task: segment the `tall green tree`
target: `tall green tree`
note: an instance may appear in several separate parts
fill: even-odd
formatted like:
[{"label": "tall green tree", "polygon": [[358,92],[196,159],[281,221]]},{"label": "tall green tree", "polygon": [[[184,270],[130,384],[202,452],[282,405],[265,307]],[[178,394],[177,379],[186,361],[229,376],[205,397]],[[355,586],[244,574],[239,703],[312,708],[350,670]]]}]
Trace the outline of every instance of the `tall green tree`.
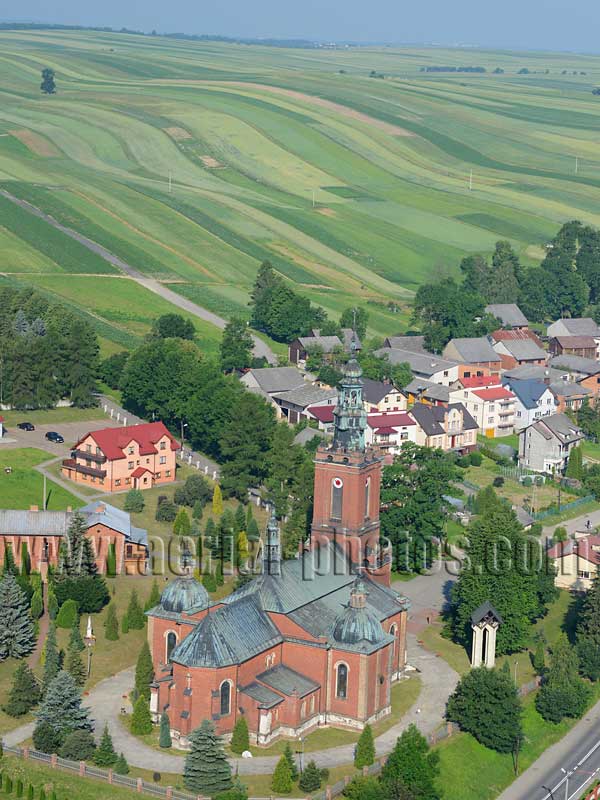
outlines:
[{"label": "tall green tree", "polygon": [[52,68],[46,67],[41,71],[42,80],[40,86],[41,92],[48,95],[56,93],[55,72]]},{"label": "tall green tree", "polygon": [[100,767],[112,767],[117,763],[118,756],[114,748],[114,744],[107,725],[106,723],[99,743],[94,753],[93,758],[94,764]]},{"label": "tall green tree", "polygon": [[132,590],[131,593],[126,614],[130,630],[140,630],[144,629],[146,620],[144,613],[139,601],[138,595],[136,590]]},{"label": "tall green tree", "polygon": [[596,574],[589,589],[584,597],[578,614],[577,635],[577,652],[580,663],[580,669],[583,675],[594,681],[600,680],[600,575]]},{"label": "tall green tree", "polygon": [[156,319],[153,324],[150,338],[169,339],[174,338],[188,340],[193,340],[195,337],[195,328],[191,320],[187,319],[180,314],[176,313],[168,313]]},{"label": "tall green tree", "polygon": [[17,717],[22,716],[27,713],[36,706],[40,699],[41,695],[40,687],[33,672],[25,662],[21,662],[15,671],[13,677],[13,683],[6,702],[1,709],[11,717]]},{"label": "tall green tree", "polygon": [[5,574],[0,583],[0,662],[9,657],[18,658],[23,658],[32,652],[36,643],[33,620],[30,615],[28,602],[15,577],[11,573]]},{"label": "tall green tree", "polygon": [[566,472],[566,476],[577,480],[581,480],[584,474],[582,454],[581,446],[576,446],[570,451]]},{"label": "tall green tree", "polygon": [[107,614],[104,622],[105,634],[105,638],[109,641],[115,641],[119,639],[119,625],[115,603],[110,603],[107,609]]},{"label": "tall green tree", "polygon": [[91,730],[91,724],[87,708],[82,707],[80,690],[72,677],[68,672],[60,671],[49,685],[39,709],[35,714],[36,720],[36,727],[47,726],[57,734],[62,743],[68,734],[76,730]]},{"label": "tall green tree", "polygon": [[420,800],[439,800],[440,796],[436,787],[436,780],[439,774],[439,756],[437,752],[430,751],[426,739],[418,730],[415,725],[411,724],[398,739],[382,770],[380,780],[386,797],[402,797],[401,792],[407,790]]},{"label": "tall green tree", "polygon": [[221,475],[221,484],[225,494],[236,497],[241,500],[246,498],[249,487],[260,486],[267,473],[267,454],[270,448],[276,423],[273,408],[257,395],[246,393],[240,398],[235,407],[234,416],[229,426],[221,434],[221,452],[223,460]]},{"label": "tall green tree", "polygon": [[80,652],[76,647],[69,647],[65,661],[65,669],[72,677],[78,686],[84,686],[87,676],[87,671],[82,660]]},{"label": "tall green tree", "polygon": [[565,634],[561,634],[551,651],[550,665],[547,671],[545,680],[536,696],[535,703],[537,709],[544,719],[557,724],[564,718],[578,718],[582,716],[586,709],[590,694],[589,688],[579,676],[579,661],[576,650],[570,644]]},{"label": "tall green tree", "polygon": [[190,750],[185,759],[184,772],[184,784],[187,789],[198,794],[207,795],[212,797],[221,792],[228,790],[232,785],[231,768],[228,762],[220,736],[216,734],[213,724],[205,719],[199,728],[193,731],[189,738]]},{"label": "tall green tree", "polygon": [[42,683],[43,691],[46,692],[49,686],[60,671],[60,657],[57,643],[56,632],[56,625],[51,621],[44,646],[44,667]]},{"label": "tall green tree", "polygon": [[227,324],[224,330],[220,348],[221,366],[222,370],[227,373],[245,369],[251,366],[252,360],[253,341],[246,324],[244,320],[238,317],[234,317]]},{"label": "tall green tree", "polygon": [[140,695],[135,703],[131,719],[131,732],[136,735],[149,735],[152,731],[152,721],[150,713],[148,701],[145,696]]},{"label": "tall green tree", "polygon": [[189,516],[185,508],[181,507],[177,513],[177,515],[173,524],[173,534],[177,536],[189,536],[191,532],[191,524]]},{"label": "tall green tree", "polygon": [[288,762],[285,756],[283,754],[279,760],[272,775],[271,786],[272,792],[279,794],[290,794],[293,788],[293,783]]},{"label": "tall green tree", "polygon": [[361,769],[374,763],[375,759],[375,747],[372,728],[368,723],[364,728],[360,735],[355,749],[354,760],[354,765],[357,769]]},{"label": "tall green tree", "polygon": [[138,695],[145,697],[148,701],[150,697],[150,685],[154,679],[154,668],[149,646],[147,641],[145,641],[139,654],[136,665],[135,678],[135,688]]},{"label": "tall green tree", "polygon": [[170,720],[166,711],[162,712],[160,719],[159,746],[166,749],[172,747],[171,730]]},{"label": "tall green tree", "polygon": [[244,716],[240,716],[236,722],[233,731],[231,742],[231,751],[239,755],[241,755],[244,751],[249,750],[250,743],[249,738],[249,734],[247,721]]},{"label": "tall green tree", "polygon": [[365,338],[367,331],[369,317],[369,313],[365,307],[360,306],[346,308],[342,313],[340,319],[340,327],[353,329],[361,340]]}]

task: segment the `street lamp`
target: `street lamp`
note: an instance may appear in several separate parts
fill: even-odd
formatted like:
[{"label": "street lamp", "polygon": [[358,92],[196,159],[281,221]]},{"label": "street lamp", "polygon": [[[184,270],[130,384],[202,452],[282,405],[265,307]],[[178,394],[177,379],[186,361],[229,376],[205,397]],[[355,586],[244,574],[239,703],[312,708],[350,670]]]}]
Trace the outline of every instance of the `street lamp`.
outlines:
[{"label": "street lamp", "polygon": [[87,648],[87,677],[90,677],[91,667],[92,649],[96,641],[96,637],[93,633],[92,624],[90,615],[88,615],[87,628],[85,638],[84,636],[84,641]]},{"label": "street lamp", "polygon": [[300,750],[299,752],[300,770],[301,775],[303,771],[303,767],[304,745],[304,740],[302,736],[300,736],[299,738]]},{"label": "street lamp", "polygon": [[184,429],[188,427],[188,424],[181,420],[181,437],[182,447],[184,443]]},{"label": "street lamp", "polygon": [[568,800],[569,796],[568,785],[569,787],[569,779],[574,773],[577,768],[577,765],[572,771],[568,771],[561,767],[561,771],[565,776],[565,794],[564,796],[565,800]]}]

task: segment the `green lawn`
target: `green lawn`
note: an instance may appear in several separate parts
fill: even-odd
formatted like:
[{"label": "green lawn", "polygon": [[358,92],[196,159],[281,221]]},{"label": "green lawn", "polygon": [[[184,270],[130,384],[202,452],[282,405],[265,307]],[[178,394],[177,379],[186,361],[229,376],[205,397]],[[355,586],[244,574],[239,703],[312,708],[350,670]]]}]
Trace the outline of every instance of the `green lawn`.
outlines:
[{"label": "green lawn", "polygon": [[86,408],[82,409],[73,407],[61,407],[49,409],[21,411],[13,410],[1,412],[7,428],[15,427],[20,422],[27,421],[37,425],[45,425],[75,422],[81,422],[96,421],[105,419],[104,412],[98,407]]},{"label": "green lawn", "polygon": [[[37,505],[43,509],[44,497],[44,480],[42,475],[32,467],[36,465],[49,460],[52,456],[46,452],[34,448],[10,449],[1,448],[0,453],[0,508],[28,509],[32,505]],[[46,509],[51,510],[64,510],[69,506],[73,508],[83,505],[80,500],[65,489],[52,481],[48,479],[46,489]]]}]

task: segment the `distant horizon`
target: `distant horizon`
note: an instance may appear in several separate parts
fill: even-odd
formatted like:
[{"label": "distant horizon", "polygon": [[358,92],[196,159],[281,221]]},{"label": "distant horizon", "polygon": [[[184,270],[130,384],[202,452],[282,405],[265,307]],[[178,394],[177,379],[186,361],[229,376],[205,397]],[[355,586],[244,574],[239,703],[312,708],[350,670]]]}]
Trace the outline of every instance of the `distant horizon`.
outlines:
[{"label": "distant horizon", "polygon": [[562,0],[506,0],[501,8],[496,6],[483,7],[472,0],[457,0],[450,6],[443,0],[431,0],[427,6],[414,7],[396,0],[381,0],[374,14],[356,0],[305,0],[301,7],[281,5],[280,0],[257,0],[251,7],[239,0],[226,0],[220,5],[201,10],[189,0],[176,0],[166,9],[159,0],[148,0],[142,5],[120,0],[106,0],[101,8],[89,7],[74,0],[59,0],[52,8],[50,20],[46,3],[41,0],[21,0],[19,18],[6,18],[5,24],[68,25],[86,28],[112,27],[116,32],[123,28],[150,34],[153,30],[162,35],[181,33],[186,35],[259,41],[304,41],[322,45],[329,43],[354,46],[423,47],[462,49],[558,52],[598,55],[600,50],[596,32],[600,24],[600,7],[592,0],[579,0],[574,8]]}]

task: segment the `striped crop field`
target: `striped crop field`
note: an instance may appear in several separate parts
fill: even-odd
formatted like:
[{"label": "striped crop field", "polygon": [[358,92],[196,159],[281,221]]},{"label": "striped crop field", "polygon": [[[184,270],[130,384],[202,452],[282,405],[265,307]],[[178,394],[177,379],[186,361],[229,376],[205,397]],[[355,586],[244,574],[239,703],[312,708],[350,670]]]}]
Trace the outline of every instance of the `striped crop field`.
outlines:
[{"label": "striped crop field", "polygon": [[[600,98],[591,94],[600,81],[600,57],[567,54],[400,48],[289,49],[94,32],[0,31],[0,190],[35,206],[59,223],[104,247],[146,277],[224,317],[247,313],[248,294],[260,262],[267,258],[298,289],[334,315],[357,300],[369,306],[373,335],[405,329],[411,297],[419,284],[435,276],[455,273],[464,254],[492,252],[496,239],[509,238],[526,264],[534,264],[562,222],[574,218],[600,226]],[[173,307],[65,233],[0,194],[0,280],[33,285],[80,308],[95,321],[107,350],[144,336],[154,314]],[[57,95],[41,96],[39,88],[41,68],[56,70]],[[198,321],[200,339],[210,351],[221,336],[215,326]],[[426,72],[423,67],[440,66],[485,67],[486,73]]]}]

